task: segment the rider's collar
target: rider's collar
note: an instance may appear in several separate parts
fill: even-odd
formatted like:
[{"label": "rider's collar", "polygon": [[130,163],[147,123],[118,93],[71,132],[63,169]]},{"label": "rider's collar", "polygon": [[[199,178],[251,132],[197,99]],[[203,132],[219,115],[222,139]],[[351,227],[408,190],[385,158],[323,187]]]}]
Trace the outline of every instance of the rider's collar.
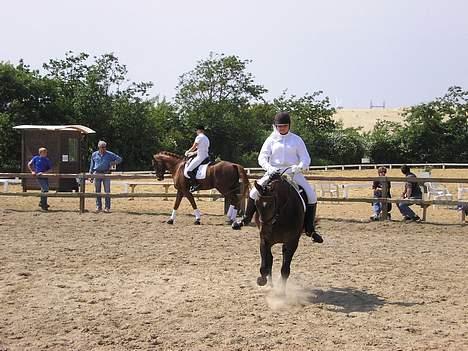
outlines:
[{"label": "rider's collar", "polygon": [[273,127],[274,129],[272,133],[273,138],[277,140],[281,140],[285,138],[289,135],[290,135],[290,131],[289,130],[286,134],[282,134],[275,128],[277,127]]}]

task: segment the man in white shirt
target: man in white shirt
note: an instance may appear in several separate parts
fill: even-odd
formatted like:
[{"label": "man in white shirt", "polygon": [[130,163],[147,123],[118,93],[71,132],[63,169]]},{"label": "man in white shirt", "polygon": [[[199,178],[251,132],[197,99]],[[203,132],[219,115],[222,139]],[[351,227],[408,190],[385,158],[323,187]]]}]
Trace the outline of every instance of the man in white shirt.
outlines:
[{"label": "man in white shirt", "polygon": [[[301,172],[308,169],[311,160],[302,138],[290,131],[291,120],[289,114],[285,112],[281,112],[276,115],[274,119],[274,130],[271,135],[267,138],[262,147],[258,159],[259,165],[267,172],[258,182],[261,186],[269,179],[270,175],[278,171],[285,171],[292,176],[293,180],[304,189],[308,199],[305,216],[305,229],[306,235],[311,236],[313,241],[322,243],[324,239],[315,231],[315,221],[317,202],[317,197],[314,188],[305,178]],[[240,229],[241,226],[249,224],[256,210],[254,201],[260,197],[257,190],[254,186],[250,193],[246,210],[242,221],[233,223],[233,229]]]},{"label": "man in white shirt", "polygon": [[187,174],[189,175],[191,184],[190,191],[191,192],[197,191],[200,185],[196,182],[196,175],[195,168],[197,167],[204,161],[209,157],[209,150],[210,142],[207,136],[204,134],[205,130],[204,126],[196,126],[196,131],[197,135],[193,144],[192,147],[185,152],[185,156],[192,156],[196,151],[196,156],[186,165],[187,169]]}]

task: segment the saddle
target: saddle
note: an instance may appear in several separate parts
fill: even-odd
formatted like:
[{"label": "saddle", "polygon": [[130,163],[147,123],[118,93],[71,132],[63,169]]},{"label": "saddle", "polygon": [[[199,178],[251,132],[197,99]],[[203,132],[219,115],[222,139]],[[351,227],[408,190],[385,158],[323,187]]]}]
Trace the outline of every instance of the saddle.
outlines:
[{"label": "saddle", "polygon": [[[210,158],[211,157],[208,157],[202,161],[192,172],[195,174],[197,179],[204,179],[206,176],[207,167],[213,163]],[[196,156],[192,156],[192,157],[187,158],[184,167],[184,177],[189,178],[186,168],[187,165],[190,160]]]}]

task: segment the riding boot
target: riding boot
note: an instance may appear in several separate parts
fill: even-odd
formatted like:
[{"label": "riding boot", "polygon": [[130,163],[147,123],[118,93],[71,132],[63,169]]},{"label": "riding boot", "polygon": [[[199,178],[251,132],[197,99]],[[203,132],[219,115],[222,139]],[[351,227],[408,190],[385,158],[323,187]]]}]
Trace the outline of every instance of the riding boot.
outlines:
[{"label": "riding boot", "polygon": [[197,191],[200,186],[197,182],[196,178],[196,174],[195,171],[190,171],[188,172],[187,172],[190,178],[190,187],[189,191],[192,192],[193,192]]},{"label": "riding boot", "polygon": [[316,214],[317,204],[309,204],[306,206],[305,219],[305,233],[306,235],[311,237],[314,242],[321,243],[323,242],[323,238],[320,235],[315,229],[315,220]]},{"label": "riding boot", "polygon": [[240,229],[242,226],[250,224],[254,215],[256,211],[255,200],[254,200],[249,197],[248,200],[246,209],[243,217],[241,221],[239,222],[235,222],[232,224],[232,228],[235,229]]}]

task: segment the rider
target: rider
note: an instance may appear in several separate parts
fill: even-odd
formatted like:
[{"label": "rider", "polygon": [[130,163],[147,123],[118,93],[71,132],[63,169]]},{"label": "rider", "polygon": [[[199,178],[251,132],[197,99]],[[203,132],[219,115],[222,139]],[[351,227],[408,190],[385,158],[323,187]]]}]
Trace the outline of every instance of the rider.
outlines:
[{"label": "rider", "polygon": [[196,180],[196,175],[195,168],[197,167],[204,161],[209,157],[208,151],[209,151],[210,142],[208,138],[204,133],[205,131],[205,127],[201,125],[196,127],[196,131],[197,135],[193,144],[192,147],[185,152],[185,156],[190,156],[196,153],[196,155],[187,166],[187,174],[189,175],[191,187],[190,188],[190,192],[196,191],[200,186]]},{"label": "rider", "polygon": [[[259,165],[267,172],[257,183],[263,185],[273,173],[284,170],[293,177],[294,181],[303,188],[307,195],[308,201],[306,208],[305,219],[305,229],[306,235],[311,236],[313,241],[322,243],[324,239],[315,231],[315,221],[317,202],[317,197],[313,186],[307,182],[307,181],[300,171],[308,169],[311,160],[303,140],[297,135],[290,131],[291,118],[289,114],[285,112],[280,112],[274,118],[274,130],[270,136],[266,139],[261,149],[258,159]],[[254,186],[250,192],[245,214],[241,222],[235,222],[232,227],[239,230],[242,225],[248,225],[251,221],[256,209],[255,202],[259,195],[257,190]]]}]

